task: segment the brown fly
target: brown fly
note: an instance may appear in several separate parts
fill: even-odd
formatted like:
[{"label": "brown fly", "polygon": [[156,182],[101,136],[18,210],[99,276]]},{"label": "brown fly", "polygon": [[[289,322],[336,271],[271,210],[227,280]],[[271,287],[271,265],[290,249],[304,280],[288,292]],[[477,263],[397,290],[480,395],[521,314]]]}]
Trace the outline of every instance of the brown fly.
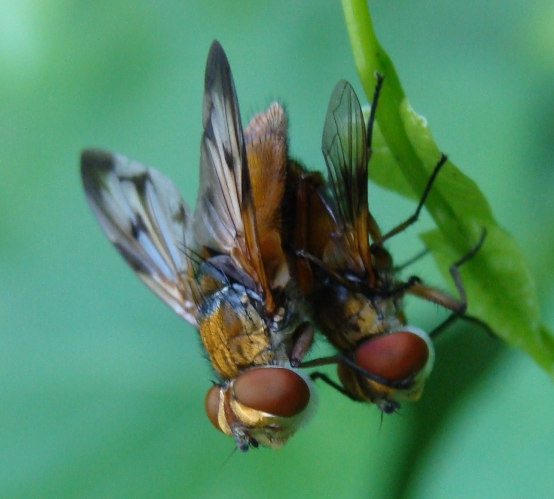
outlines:
[{"label": "brown fly", "polygon": [[[430,336],[421,329],[407,324],[402,308],[404,294],[411,294],[440,305],[452,311],[454,317],[464,314],[467,303],[458,268],[470,255],[452,265],[451,272],[461,298],[456,299],[414,277],[402,282],[397,277],[392,257],[382,244],[417,220],[433,182],[446,160],[444,154],[437,164],[414,215],[383,236],[368,207],[368,163],[371,153],[371,134],[382,78],[379,76],[367,128],[357,96],[348,81],[340,81],[336,86],[329,102],[322,139],[322,149],[328,171],[327,180],[318,172],[309,172],[294,162],[290,164],[292,190],[296,193],[294,237],[296,247],[298,281],[311,306],[313,321],[340,354],[303,363],[304,367],[337,363],[340,385],[321,372],[312,373],[312,379],[320,378],[352,399],[375,403],[383,412],[390,413],[400,407],[400,400],[416,400],[420,397],[425,381],[433,368],[434,350]],[[471,253],[477,250],[482,240]]]},{"label": "brown fly", "polygon": [[302,371],[291,366],[291,360],[298,365],[311,343],[314,331],[305,320],[301,301],[297,300],[283,241],[281,206],[285,190],[287,168],[286,115],[277,102],[253,118],[244,131],[229,62],[220,44],[214,40],[206,64],[200,163],[200,188],[194,215],[187,206],[173,183],[159,172],[118,154],[96,150],[85,150],[81,157],[81,172],[87,199],[101,226],[120,253],[141,279],[180,316],[197,328],[218,380],[207,393],[205,404],[207,415],[215,427],[234,438],[239,449],[245,451],[260,444],[276,448],[284,444],[313,413],[315,395],[311,379]]}]

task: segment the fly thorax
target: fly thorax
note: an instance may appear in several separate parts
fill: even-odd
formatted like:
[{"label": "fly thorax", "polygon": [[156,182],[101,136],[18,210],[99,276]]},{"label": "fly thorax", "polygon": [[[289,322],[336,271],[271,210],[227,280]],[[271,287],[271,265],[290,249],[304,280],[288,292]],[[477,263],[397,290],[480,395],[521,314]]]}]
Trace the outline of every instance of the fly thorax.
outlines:
[{"label": "fly thorax", "polygon": [[239,284],[234,284],[223,287],[204,300],[201,312],[201,318],[199,322],[199,331],[203,343],[217,372],[225,379],[235,378],[240,372],[252,366],[268,364],[272,363],[274,359],[273,348],[268,328],[263,316],[263,302],[257,294]]},{"label": "fly thorax", "polygon": [[322,288],[316,295],[312,305],[315,312],[317,324],[334,346],[342,350],[348,350],[354,347],[363,339],[369,336],[383,332],[387,327],[387,310],[382,310],[381,304],[377,300],[372,300],[362,293],[352,291],[344,286],[329,280],[329,285]]}]

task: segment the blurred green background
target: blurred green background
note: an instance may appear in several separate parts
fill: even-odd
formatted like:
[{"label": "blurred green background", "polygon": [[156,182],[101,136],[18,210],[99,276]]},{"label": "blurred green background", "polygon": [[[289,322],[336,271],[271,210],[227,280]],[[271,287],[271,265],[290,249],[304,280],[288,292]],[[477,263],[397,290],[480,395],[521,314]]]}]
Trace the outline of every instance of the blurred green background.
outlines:
[{"label": "blurred green background", "polygon": [[[291,152],[312,167],[321,168],[320,137],[328,100],[336,80],[346,77],[360,92],[339,1],[166,1],[156,3],[123,1],[3,0],[0,11],[0,498],[231,498],[236,497],[461,498],[554,497],[554,391],[550,379],[528,357],[461,323],[437,339],[437,365],[420,402],[381,422],[377,408],[354,404],[321,385],[317,417],[282,449],[233,454],[233,441],[215,431],[204,416],[203,397],[213,377],[195,332],[141,284],[108,243],[86,205],[77,169],[80,149],[92,146],[118,151],[162,170],[176,182],[189,204],[194,205],[197,183],[204,65],[211,40],[220,39],[231,61],[244,120],[278,97],[289,111]],[[526,252],[538,284],[544,322],[554,328],[554,290],[551,270],[554,264],[554,6],[547,0],[489,2],[381,0],[370,2],[376,32],[394,62],[413,107],[428,118],[438,145],[484,190],[500,223],[516,236]],[[383,229],[392,227],[413,210],[413,205],[370,185],[370,205]],[[422,248],[416,234],[430,225],[428,218],[390,244],[398,262]],[[430,329],[442,316],[435,307],[416,301],[406,304],[412,321]],[[428,258],[416,270],[424,279],[444,287]]]}]

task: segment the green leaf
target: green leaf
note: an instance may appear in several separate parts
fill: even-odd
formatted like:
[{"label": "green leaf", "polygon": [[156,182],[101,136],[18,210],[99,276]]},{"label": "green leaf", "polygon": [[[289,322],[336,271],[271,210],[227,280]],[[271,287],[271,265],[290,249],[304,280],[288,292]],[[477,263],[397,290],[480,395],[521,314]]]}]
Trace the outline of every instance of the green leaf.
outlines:
[{"label": "green leaf", "polygon": [[[460,271],[469,300],[468,314],[484,319],[499,334],[511,344],[527,352],[546,370],[551,371],[554,354],[554,340],[550,332],[539,324],[539,310],[535,287],[529,272],[526,260],[513,237],[497,226],[490,224],[485,243],[477,255],[462,266]],[[459,257],[440,230],[436,229],[420,235],[448,282],[453,283],[447,268]]]},{"label": "green leaf", "polygon": [[[479,252],[463,266],[461,272],[469,303],[469,313],[489,324],[493,331],[508,342],[528,353],[548,372],[554,373],[554,335],[541,325],[536,289],[526,260],[515,239],[497,224],[488,203],[476,184],[449,160],[440,171],[425,205],[438,228],[421,236],[443,273],[448,276],[448,267],[465,254],[476,244],[483,229],[487,229],[487,237]],[[391,60],[380,45],[375,35],[365,0],[343,0],[342,4],[357,69],[368,100],[373,96],[376,72],[385,77],[376,114],[377,127],[375,132],[374,151],[370,164],[370,176],[377,183],[406,197],[419,200],[433,169],[440,157],[440,150],[434,141],[425,119],[413,111],[408,102]]]}]

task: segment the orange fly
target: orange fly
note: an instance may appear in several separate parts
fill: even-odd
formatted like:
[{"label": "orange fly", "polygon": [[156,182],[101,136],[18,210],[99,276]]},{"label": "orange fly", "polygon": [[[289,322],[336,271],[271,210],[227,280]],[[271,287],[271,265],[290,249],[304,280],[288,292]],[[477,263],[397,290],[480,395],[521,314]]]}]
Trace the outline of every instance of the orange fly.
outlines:
[{"label": "orange fly", "polygon": [[291,366],[300,362],[311,344],[314,329],[305,321],[301,301],[296,300],[287,257],[284,252],[281,207],[285,190],[287,170],[286,116],[282,107],[276,103],[254,117],[243,132],[233,78],[226,55],[218,42],[213,41],[206,64],[200,166],[200,188],[194,215],[187,206],[173,183],[159,172],[118,154],[86,149],[81,156],[81,172],[87,198],[102,227],[120,253],[141,279],[180,316],[198,328],[201,339],[219,379],[207,393],[205,404],[207,416],[215,427],[234,438],[239,449],[245,451],[260,444],[276,448],[284,444],[313,412],[315,397],[312,380],[303,372]]}]

